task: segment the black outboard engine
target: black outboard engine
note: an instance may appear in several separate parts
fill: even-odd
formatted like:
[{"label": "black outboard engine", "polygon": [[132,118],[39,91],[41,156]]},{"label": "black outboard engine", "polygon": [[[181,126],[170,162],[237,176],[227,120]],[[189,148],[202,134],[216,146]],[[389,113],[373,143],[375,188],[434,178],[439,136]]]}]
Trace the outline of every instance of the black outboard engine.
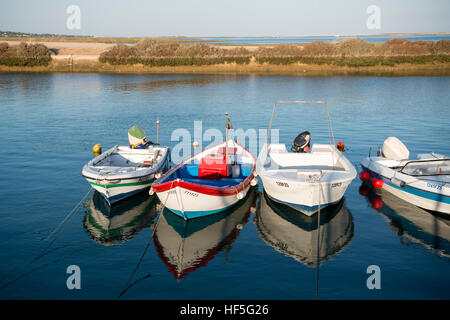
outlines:
[{"label": "black outboard engine", "polygon": [[305,131],[301,133],[295,138],[295,139],[291,148],[292,151],[301,153],[309,151],[310,147],[310,140],[311,136],[309,131]]}]

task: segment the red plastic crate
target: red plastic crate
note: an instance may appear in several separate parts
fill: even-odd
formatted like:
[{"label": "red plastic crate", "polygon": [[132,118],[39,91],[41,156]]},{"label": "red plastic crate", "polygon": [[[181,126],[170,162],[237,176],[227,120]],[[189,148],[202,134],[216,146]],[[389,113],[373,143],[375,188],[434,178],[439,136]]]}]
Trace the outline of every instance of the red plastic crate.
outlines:
[{"label": "red plastic crate", "polygon": [[[228,155],[235,155],[237,151],[237,148],[235,147],[228,147]],[[221,155],[226,153],[226,147],[223,147],[218,149],[217,153]]]},{"label": "red plastic crate", "polygon": [[208,155],[201,159],[199,166],[199,178],[208,179],[219,179],[225,177],[229,177],[231,173],[231,165],[226,163],[226,159],[225,155]]}]

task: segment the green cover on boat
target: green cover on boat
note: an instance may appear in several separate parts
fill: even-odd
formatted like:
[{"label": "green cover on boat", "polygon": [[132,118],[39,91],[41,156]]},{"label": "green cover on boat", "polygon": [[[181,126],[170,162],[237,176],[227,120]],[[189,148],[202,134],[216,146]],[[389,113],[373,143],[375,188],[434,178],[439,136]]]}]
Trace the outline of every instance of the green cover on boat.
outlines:
[{"label": "green cover on boat", "polygon": [[141,128],[137,126],[134,126],[130,128],[128,132],[129,134],[130,135],[138,139],[144,139],[146,137],[145,133]]}]

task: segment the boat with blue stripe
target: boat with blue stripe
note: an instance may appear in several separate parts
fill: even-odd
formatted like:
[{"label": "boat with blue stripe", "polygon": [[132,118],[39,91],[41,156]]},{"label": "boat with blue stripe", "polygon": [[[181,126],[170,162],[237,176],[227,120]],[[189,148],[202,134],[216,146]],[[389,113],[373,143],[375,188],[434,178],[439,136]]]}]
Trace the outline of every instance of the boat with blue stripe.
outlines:
[{"label": "boat with blue stripe", "polygon": [[450,214],[450,158],[433,152],[424,154],[419,154],[415,160],[409,160],[409,152],[403,144],[396,137],[390,137],[384,141],[383,147],[374,158],[370,155],[361,162],[361,166],[363,171],[360,175],[361,180],[369,182],[376,188],[381,188],[410,203],[427,210],[446,214]]}]

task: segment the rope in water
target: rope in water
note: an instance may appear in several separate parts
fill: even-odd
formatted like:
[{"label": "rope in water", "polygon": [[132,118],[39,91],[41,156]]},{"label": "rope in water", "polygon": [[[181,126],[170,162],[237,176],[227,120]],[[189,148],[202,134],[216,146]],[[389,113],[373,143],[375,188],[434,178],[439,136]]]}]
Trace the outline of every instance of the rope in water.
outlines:
[{"label": "rope in water", "polygon": [[87,198],[93,189],[91,187],[88,191],[79,202],[57,227],[54,230],[44,241],[48,241],[56,232],[59,228],[63,226],[66,220],[69,218],[68,222],[58,233],[55,237],[44,250],[41,251],[41,252],[32,262],[40,258],[44,253],[56,240],[62,233],[70,223],[73,218],[78,211],[80,207],[84,204]]},{"label": "rope in water", "polygon": [[[12,269],[0,282],[0,283],[4,283],[0,288],[0,291],[25,275],[23,274],[17,277],[13,280],[9,282],[5,283],[4,282],[10,277],[18,271],[21,266],[26,268],[49,252],[47,251],[64,231],[70,223],[78,211],[82,206],[93,189],[91,187],[88,191],[77,204],[64,218],[59,224],[43,241],[45,242],[49,241],[50,238],[56,234],[56,235],[51,241],[44,249],[40,250],[39,254],[30,259],[28,263],[17,266]],[[58,231],[61,227],[63,228]]]},{"label": "rope in water", "polygon": [[[172,182],[168,190],[166,199],[165,200],[161,209],[156,223],[151,235],[148,240],[143,252],[135,268],[120,293],[117,297],[116,299],[120,299],[120,298],[132,285],[136,283],[136,282],[130,285],[129,284],[133,278],[140,265],[141,264],[146,253],[150,245],[151,241],[153,238],[159,224],[161,216],[163,215],[163,211],[167,203],[173,184],[175,180],[172,180]],[[144,277],[148,279],[149,276]]]}]

